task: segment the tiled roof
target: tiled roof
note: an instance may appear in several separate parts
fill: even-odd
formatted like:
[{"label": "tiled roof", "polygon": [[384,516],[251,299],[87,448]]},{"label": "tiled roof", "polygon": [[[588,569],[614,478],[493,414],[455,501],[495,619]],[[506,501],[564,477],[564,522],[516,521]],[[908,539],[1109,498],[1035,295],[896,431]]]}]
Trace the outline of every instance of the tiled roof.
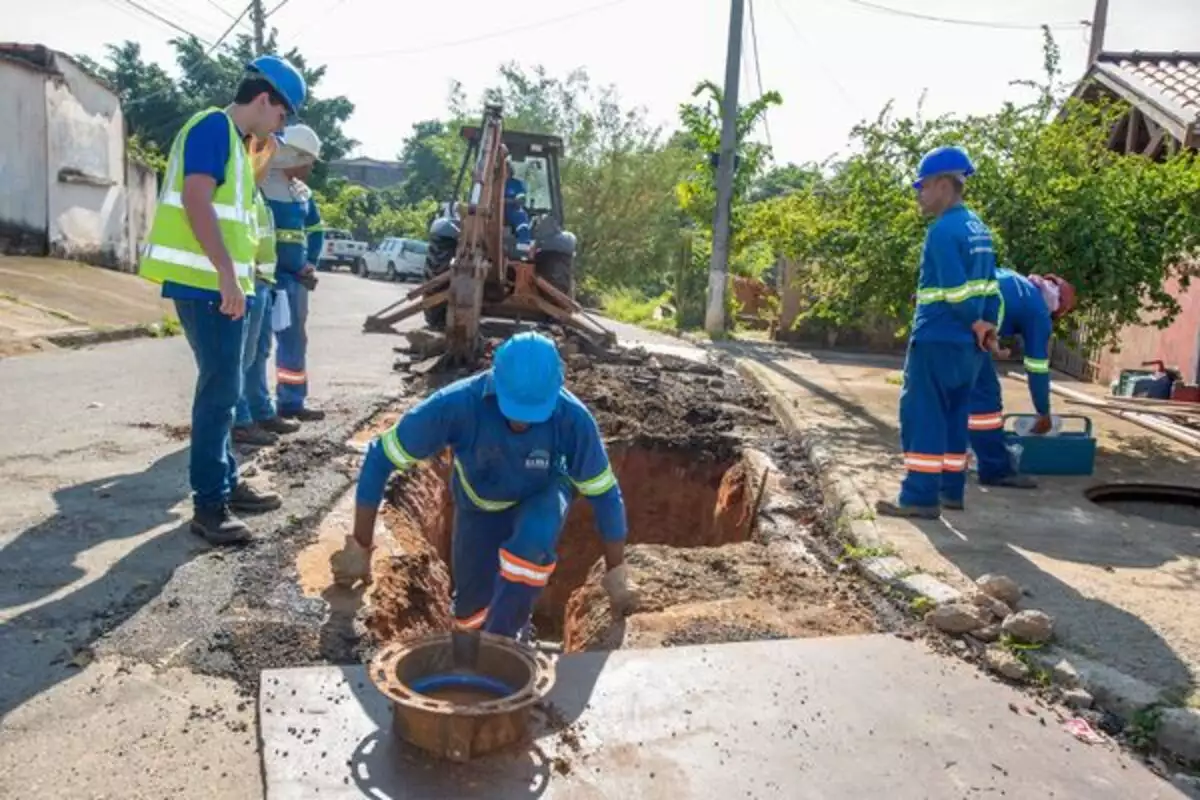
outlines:
[{"label": "tiled roof", "polygon": [[1134,52],[1129,53],[1107,52],[1101,54],[1089,72],[1089,76],[1101,82],[1165,126],[1183,143],[1189,144],[1200,121],[1200,53],[1180,52]]}]

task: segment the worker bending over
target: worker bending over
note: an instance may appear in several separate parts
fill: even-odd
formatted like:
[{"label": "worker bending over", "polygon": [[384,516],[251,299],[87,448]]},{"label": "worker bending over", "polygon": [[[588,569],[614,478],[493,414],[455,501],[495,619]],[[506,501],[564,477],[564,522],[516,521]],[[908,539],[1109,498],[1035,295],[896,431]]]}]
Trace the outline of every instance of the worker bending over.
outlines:
[{"label": "worker bending over", "polygon": [[[1008,269],[997,269],[997,278],[1002,299],[998,335],[1002,337],[1021,335],[1029,390],[1038,419],[1031,431],[1036,435],[1051,431],[1049,346],[1054,323],[1074,308],[1076,291],[1069,282],[1055,275],[1025,277]],[[969,435],[971,448],[975,453],[980,484],[1018,488],[1036,488],[1036,481],[1029,476],[1018,474],[1004,443],[1002,391],[994,363],[989,358],[977,378],[970,397]]]},{"label": "worker bending over", "polygon": [[324,242],[324,229],[313,193],[304,181],[310,174],[320,151],[320,141],[314,131],[306,125],[291,125],[284,133],[284,144],[271,162],[271,171],[262,189],[273,215],[277,245],[276,279],[279,290],[286,295],[289,312],[289,325],[277,333],[278,348],[276,356],[277,406],[280,417],[303,421],[316,421],[324,418],[324,412],[306,406],[308,379],[306,368],[307,336],[306,327],[310,293],[317,285],[315,273]]},{"label": "worker bending over", "polygon": [[[255,301],[246,314],[242,391],[236,406],[233,439],[235,443],[256,446],[274,445],[280,435],[299,431],[300,423],[278,417],[271,395],[267,372],[273,336],[271,319],[274,306],[276,243],[272,214],[261,191],[256,191],[255,206],[258,243],[255,261]],[[262,146],[262,156],[268,164],[278,148],[278,139],[271,137]],[[263,169],[263,179],[268,171]]]},{"label": "worker bending over", "polygon": [[370,445],[358,481],[354,533],[332,563],[339,582],[368,575],[363,550],[371,549],[376,515],[390,472],[406,469],[449,448],[452,452],[454,516],[451,564],[454,586],[452,611],[458,625],[511,637],[527,631],[534,603],[554,572],[558,540],[575,492],[590,499],[603,542],[607,573],[602,581],[617,613],[628,613],[634,601],[624,562],[626,515],[621,490],[612,471],[595,420],[584,404],[564,388],[563,367],[553,341],[535,333],[521,333],[507,340],[495,353],[493,369],[456,382],[425,399]]},{"label": "worker bending over", "polygon": [[927,232],[921,262],[914,320],[904,370],[904,383],[900,399],[900,432],[906,472],[897,502],[880,500],[876,512],[889,516],[938,518],[942,498],[955,507],[961,507],[965,490],[968,409],[971,390],[995,337],[999,308],[994,249],[989,228],[961,203],[965,181],[975,170],[966,152],[959,147],[940,147],[923,157],[914,186],[922,212],[935,218]]},{"label": "worker bending over", "polygon": [[249,529],[233,512],[257,512],[279,507],[281,500],[277,494],[259,492],[239,480],[230,434],[241,389],[245,312],[254,292],[253,270],[257,240],[254,203],[257,177],[246,144],[247,138],[265,139],[279,132],[305,101],[306,84],[300,72],[284,59],[264,55],[248,64],[232,104],[225,109],[211,108],[194,114],[178,133],[172,145],[153,224],[139,264],[139,275],[162,285],[162,296],[173,300],[178,317],[197,364],[198,376],[192,408],[189,473],[195,508],[191,529],[216,545],[249,540]]}]

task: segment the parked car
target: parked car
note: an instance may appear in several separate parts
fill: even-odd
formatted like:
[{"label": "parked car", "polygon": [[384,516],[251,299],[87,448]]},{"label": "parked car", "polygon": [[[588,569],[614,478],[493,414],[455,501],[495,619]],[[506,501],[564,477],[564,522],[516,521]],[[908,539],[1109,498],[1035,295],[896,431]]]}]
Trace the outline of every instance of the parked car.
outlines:
[{"label": "parked car", "polygon": [[319,266],[322,270],[331,271],[338,266],[346,266],[354,269],[363,255],[367,252],[369,248],[366,242],[355,240],[349,231],[334,229],[328,229],[325,234],[325,240],[319,262]]},{"label": "parked car", "polygon": [[404,238],[390,237],[383,240],[378,246],[361,257],[357,270],[361,277],[384,277],[388,280],[395,280],[423,282],[425,278],[425,261],[428,247],[425,242]]}]

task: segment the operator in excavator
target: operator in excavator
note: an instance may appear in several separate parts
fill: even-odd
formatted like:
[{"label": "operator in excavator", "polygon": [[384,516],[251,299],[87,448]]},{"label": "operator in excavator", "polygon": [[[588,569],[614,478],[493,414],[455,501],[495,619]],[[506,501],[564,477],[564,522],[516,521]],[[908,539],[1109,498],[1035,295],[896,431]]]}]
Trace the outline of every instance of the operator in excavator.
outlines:
[{"label": "operator in excavator", "polygon": [[589,498],[603,542],[606,571],[602,584],[617,615],[630,613],[637,601],[623,556],[628,523],[621,490],[613,473],[595,419],[586,406],[564,388],[564,368],[553,340],[527,331],[509,338],[496,350],[491,369],[443,388],[408,411],[397,424],[370,444],[358,480],[353,534],[331,561],[336,581],[344,586],[369,577],[369,559],[376,517],[389,475],[450,448],[453,458],[452,611],[458,626],[515,638],[527,638],[534,604],[555,570],[558,540],[575,494]]},{"label": "operator in excavator", "polygon": [[289,317],[287,326],[277,332],[276,379],[277,412],[280,417],[306,422],[324,419],[324,412],[307,406],[308,382],[306,363],[309,295],[317,286],[316,268],[324,242],[324,229],[313,193],[305,182],[319,156],[321,144],[317,135],[308,125],[294,124],[284,131],[284,143],[271,161],[271,170],[262,188],[274,219],[277,248],[276,279],[281,301],[287,304]]},{"label": "operator in excavator", "polygon": [[513,229],[517,245],[517,249],[520,257],[525,258],[528,254],[532,242],[531,229],[531,220],[526,208],[526,184],[515,175],[511,156],[506,156],[506,167],[507,179],[505,185],[505,224]]},{"label": "operator in excavator", "polygon": [[[1054,323],[1075,308],[1075,288],[1066,280],[1053,274],[1024,276],[1003,267],[996,272],[1002,300],[999,315],[999,336],[1008,337],[1018,334],[1022,337],[1024,364],[1031,396],[1038,418],[1030,433],[1041,435],[1051,432],[1049,346]],[[975,454],[979,481],[984,485],[1017,488],[1036,488],[1037,484],[1033,477],[1017,473],[1004,443],[1002,391],[994,363],[989,360],[981,370],[971,392],[968,424],[970,445]],[[996,343],[992,348],[994,355],[1008,355]],[[955,504],[943,498],[943,507],[961,508],[961,503]]]}]

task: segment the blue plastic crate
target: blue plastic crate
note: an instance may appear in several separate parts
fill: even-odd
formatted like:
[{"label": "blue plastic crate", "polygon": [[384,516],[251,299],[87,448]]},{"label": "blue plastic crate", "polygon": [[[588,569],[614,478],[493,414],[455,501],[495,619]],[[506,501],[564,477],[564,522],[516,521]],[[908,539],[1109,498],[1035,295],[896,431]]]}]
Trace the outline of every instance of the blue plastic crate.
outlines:
[{"label": "blue plastic crate", "polygon": [[[1031,475],[1092,475],[1095,467],[1096,444],[1091,418],[1081,415],[1057,415],[1064,423],[1057,435],[1042,436],[1034,435],[1021,436],[1010,429],[1010,421],[1037,416],[1028,414],[1006,414],[1004,418],[1005,443],[1016,464],[1020,473]],[[1082,422],[1082,430],[1068,430],[1068,422]]]}]

